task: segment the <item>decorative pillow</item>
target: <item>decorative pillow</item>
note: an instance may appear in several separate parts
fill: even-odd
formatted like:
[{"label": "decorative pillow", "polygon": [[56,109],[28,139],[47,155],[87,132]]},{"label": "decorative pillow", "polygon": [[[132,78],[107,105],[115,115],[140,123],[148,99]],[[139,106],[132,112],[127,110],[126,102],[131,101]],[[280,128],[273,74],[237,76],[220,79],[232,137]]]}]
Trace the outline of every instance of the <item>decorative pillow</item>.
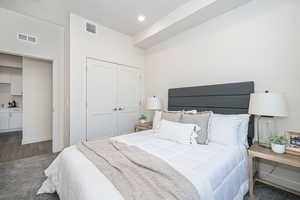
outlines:
[{"label": "decorative pillow", "polygon": [[160,121],[163,119],[168,120],[166,121],[170,121],[179,122],[182,116],[182,111],[155,111],[155,113],[154,115],[152,128],[153,130],[157,130],[158,129],[160,125]]},{"label": "decorative pillow", "polygon": [[176,142],[182,144],[191,144],[195,143],[195,131],[193,131],[201,128],[196,125],[197,124],[186,124],[169,121],[165,120],[161,120],[159,129],[157,131],[157,137],[168,140]]},{"label": "decorative pillow", "polygon": [[168,121],[179,122],[182,116],[182,111],[163,111],[161,114],[161,119],[167,120]]},{"label": "decorative pillow", "polygon": [[211,110],[207,112],[200,112],[193,114],[195,112],[192,112],[184,113],[180,122],[185,123],[191,124],[195,124],[202,128],[201,129],[201,130],[197,132],[197,135],[196,140],[198,144],[208,144],[208,125],[210,117],[212,114]]},{"label": "decorative pillow", "polygon": [[235,115],[230,115],[212,114],[209,124],[208,135],[209,142],[212,142],[227,145],[240,145],[241,143],[240,144],[239,130],[243,120]]}]

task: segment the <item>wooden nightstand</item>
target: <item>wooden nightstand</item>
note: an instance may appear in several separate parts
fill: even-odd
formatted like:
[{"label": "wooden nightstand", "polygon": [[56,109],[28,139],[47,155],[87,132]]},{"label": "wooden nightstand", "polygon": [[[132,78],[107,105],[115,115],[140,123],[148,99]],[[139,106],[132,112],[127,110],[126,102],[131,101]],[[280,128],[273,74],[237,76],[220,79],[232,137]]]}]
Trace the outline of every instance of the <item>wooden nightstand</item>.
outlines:
[{"label": "wooden nightstand", "polygon": [[274,153],[271,149],[259,146],[258,144],[253,144],[248,150],[249,180],[249,187],[250,199],[255,199],[255,196],[253,192],[253,187],[255,183],[255,181],[258,181],[286,191],[293,193],[300,196],[300,192],[293,190],[283,186],[272,183],[268,181],[257,178],[256,179],[255,172],[255,159],[258,158],[267,160],[296,167],[300,168],[300,156],[298,156],[287,154],[280,154]]},{"label": "wooden nightstand", "polygon": [[152,125],[150,123],[146,123],[142,124],[141,123],[137,123],[135,126],[134,131],[135,129],[135,132],[143,131],[152,129]]}]

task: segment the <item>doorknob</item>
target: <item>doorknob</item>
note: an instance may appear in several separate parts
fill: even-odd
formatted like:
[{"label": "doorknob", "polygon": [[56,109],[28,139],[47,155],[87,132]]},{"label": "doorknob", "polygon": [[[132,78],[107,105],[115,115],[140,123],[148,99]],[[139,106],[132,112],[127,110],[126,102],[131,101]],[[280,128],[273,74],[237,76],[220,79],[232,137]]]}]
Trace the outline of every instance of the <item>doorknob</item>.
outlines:
[{"label": "doorknob", "polygon": [[116,108],[111,109],[114,111],[115,111],[119,110]]}]

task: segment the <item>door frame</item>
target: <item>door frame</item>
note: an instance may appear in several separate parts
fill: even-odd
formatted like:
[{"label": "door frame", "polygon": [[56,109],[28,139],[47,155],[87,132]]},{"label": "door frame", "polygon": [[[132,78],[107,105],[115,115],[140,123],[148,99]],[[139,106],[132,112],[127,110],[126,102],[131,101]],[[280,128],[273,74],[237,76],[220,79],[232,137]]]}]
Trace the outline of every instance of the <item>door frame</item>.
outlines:
[{"label": "door frame", "polygon": [[[83,86],[82,100],[83,104],[82,109],[82,113],[84,114],[82,122],[84,134],[81,134],[85,136],[84,141],[87,141],[87,104],[88,106],[87,97],[87,74],[88,60],[92,60],[102,62],[108,63],[116,65],[134,69],[139,70],[141,78],[140,79],[140,86],[141,84],[140,91],[140,95],[139,114],[140,114],[142,110],[142,106],[144,101],[144,69],[142,68],[137,67],[110,61],[92,57],[86,56],[85,60],[85,64],[82,76],[83,78],[82,84]],[[118,78],[117,76],[117,80],[118,82]]]},{"label": "door frame", "polygon": [[[52,66],[52,72],[51,76],[52,80],[52,150],[53,152],[57,152],[61,151],[64,147],[64,140],[65,136],[64,123],[63,124],[59,121],[62,121],[61,116],[63,116],[63,121],[65,121],[64,118],[64,113],[65,115],[64,109],[65,103],[63,98],[63,103],[62,101],[60,86],[59,82],[60,76],[60,68],[59,61],[51,57],[44,57],[36,55],[31,55],[19,52],[14,51],[10,51],[0,50],[0,53],[13,55],[18,56],[47,61],[51,62]],[[63,108],[59,107],[63,106]],[[64,99],[64,94],[63,97]]]}]

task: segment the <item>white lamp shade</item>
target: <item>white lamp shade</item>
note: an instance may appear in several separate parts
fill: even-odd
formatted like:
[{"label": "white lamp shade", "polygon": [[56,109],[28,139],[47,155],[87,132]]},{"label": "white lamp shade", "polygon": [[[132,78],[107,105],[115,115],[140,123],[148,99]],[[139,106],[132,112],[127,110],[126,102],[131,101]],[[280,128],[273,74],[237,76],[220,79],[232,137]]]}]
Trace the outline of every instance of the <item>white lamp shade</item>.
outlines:
[{"label": "white lamp shade", "polygon": [[149,97],[147,98],[146,109],[149,110],[160,110],[161,108],[161,103],[159,97],[153,96],[154,97]]},{"label": "white lamp shade", "polygon": [[275,93],[253,93],[255,94],[251,94],[250,99],[249,109],[248,113],[254,115],[267,116],[280,117],[284,117],[288,116],[287,106],[286,103],[285,99],[281,94]]}]

